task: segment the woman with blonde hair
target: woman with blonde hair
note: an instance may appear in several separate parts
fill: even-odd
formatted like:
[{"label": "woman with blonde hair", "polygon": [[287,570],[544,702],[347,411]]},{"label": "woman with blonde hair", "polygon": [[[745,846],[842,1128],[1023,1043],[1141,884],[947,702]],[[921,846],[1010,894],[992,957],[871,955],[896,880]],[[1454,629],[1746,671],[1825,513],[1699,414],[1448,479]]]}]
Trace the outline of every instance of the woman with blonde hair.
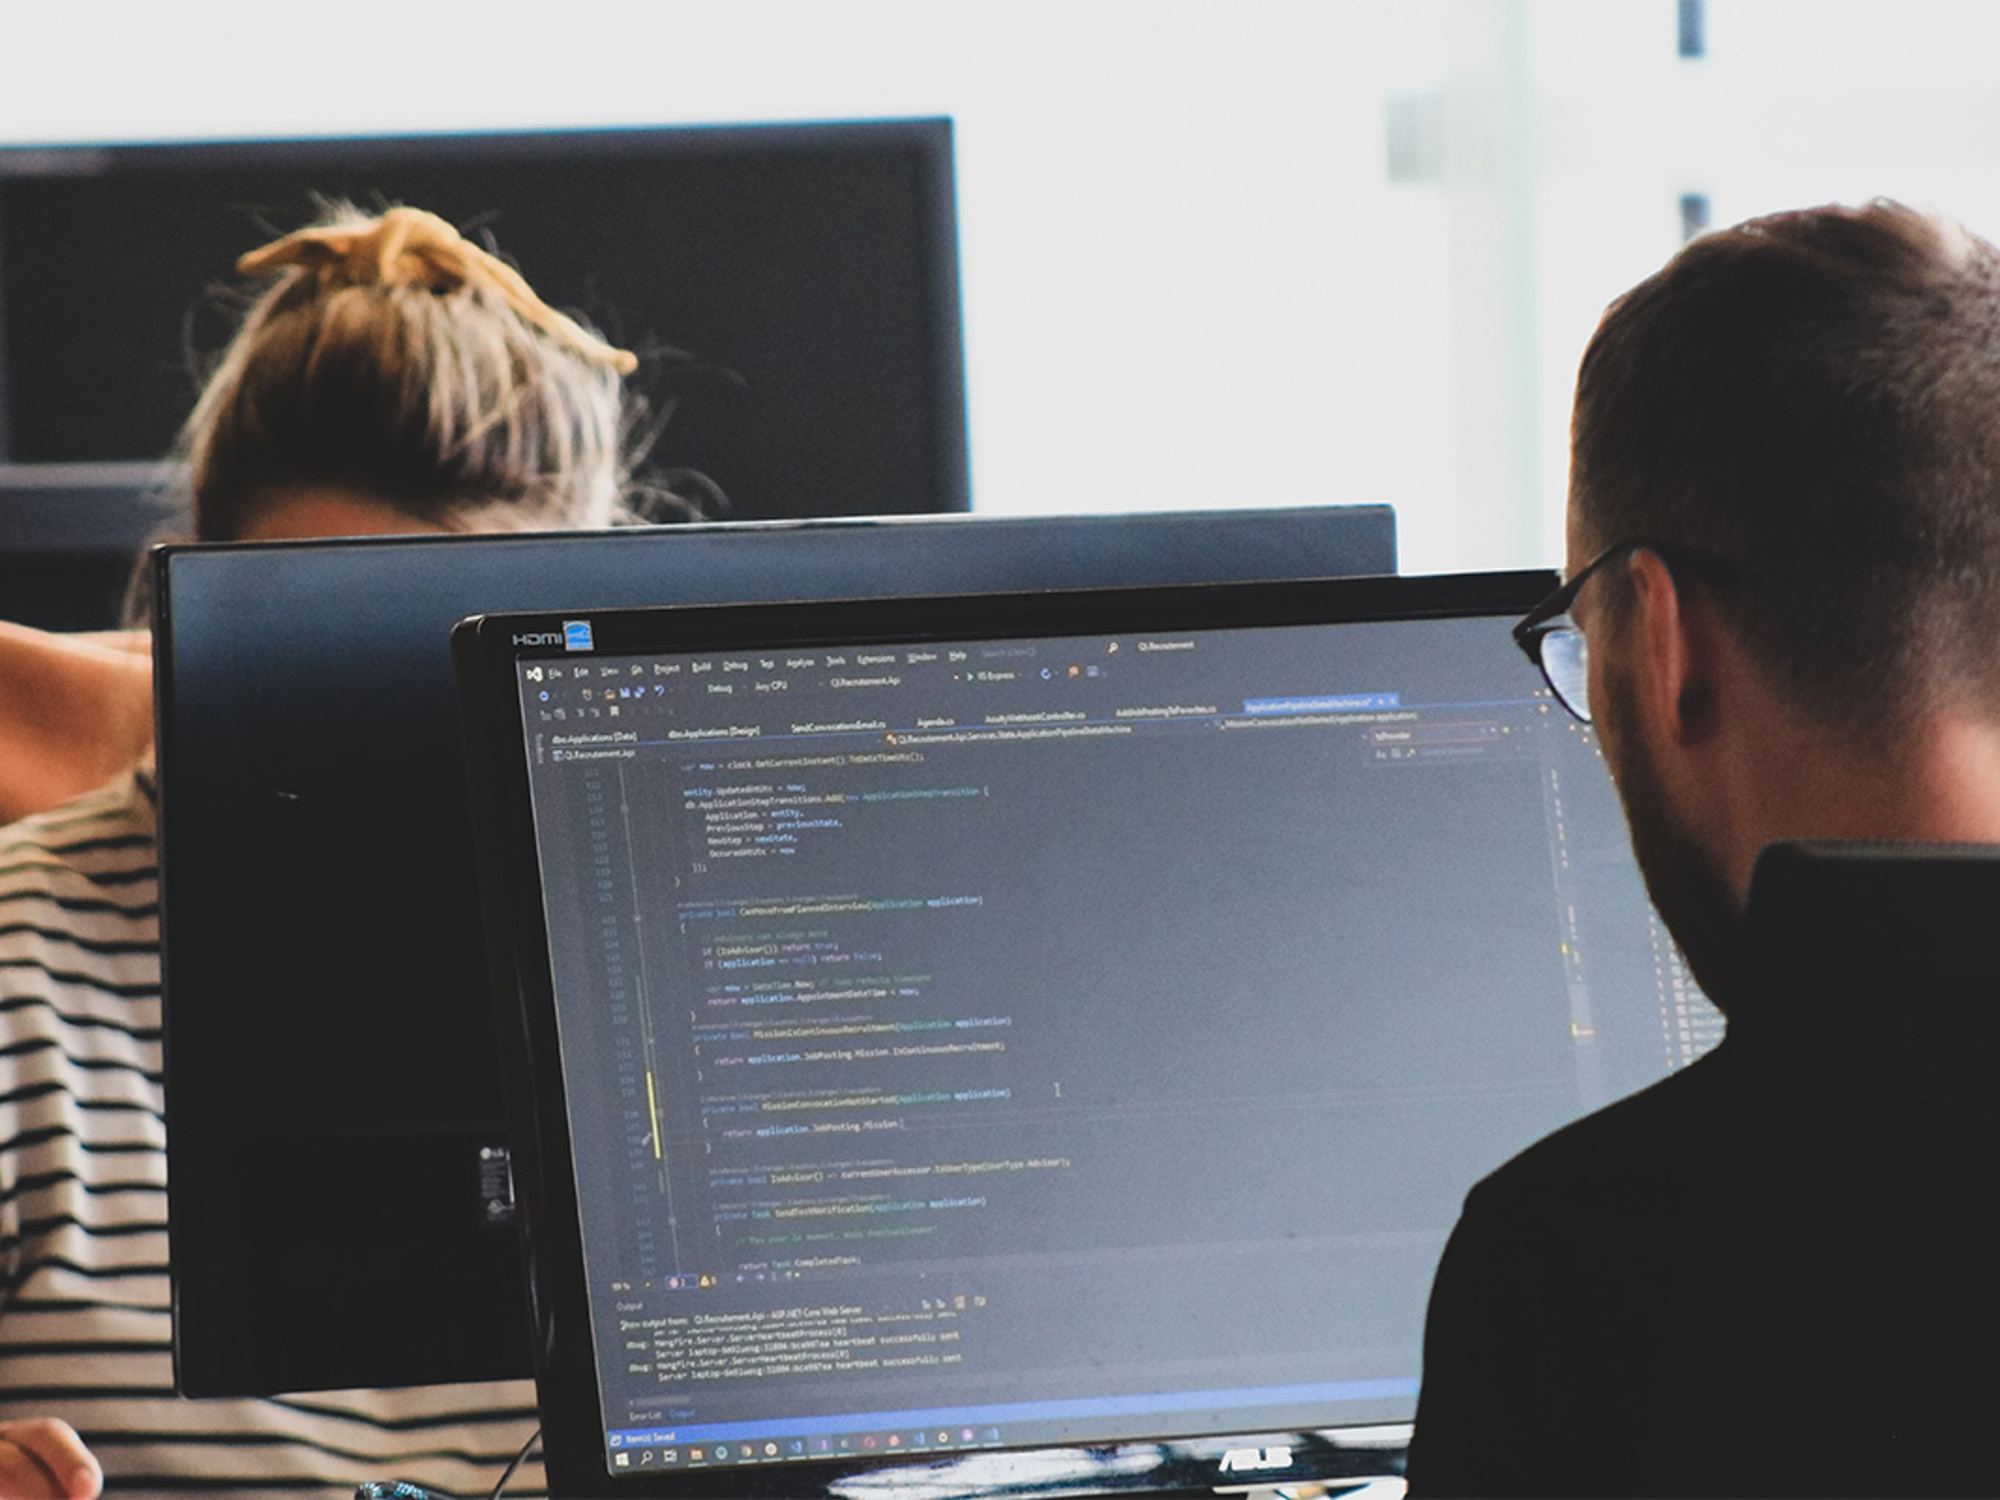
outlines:
[{"label": "woman with blonde hair", "polygon": [[[142,704],[150,680],[102,643],[55,643],[88,656],[75,706],[97,716],[66,731],[128,761],[107,783],[0,831],[0,1497],[95,1494],[100,1462],[107,1486],[181,1495],[225,1490],[346,1496],[361,1478],[407,1477],[448,1490],[486,1490],[535,1428],[533,1389],[525,1382],[193,1403],[175,1397],[170,1358],[154,794]],[[372,217],[346,210],[242,257],[244,275],[269,278],[202,394],[182,435],[194,535],[212,541],[607,525],[624,516],[635,420],[621,384],[635,360],[541,302],[518,273],[432,214],[400,207]],[[0,639],[0,694],[17,682],[22,656]],[[74,756],[73,778],[102,772],[102,756]]]},{"label": "woman with blonde hair", "polygon": [[[204,387],[177,445],[181,477],[167,498],[188,515],[196,541],[234,541],[362,534],[591,528],[633,519],[637,500],[653,513],[693,511],[664,487],[635,485],[631,469],[646,444],[643,407],[622,386],[637,360],[543,303],[517,271],[427,211],[401,206],[373,216],[337,204],[316,224],[242,256],[239,272],[268,280]],[[142,631],[61,637],[0,621],[0,825],[64,801],[130,764],[151,742],[149,643]]]}]

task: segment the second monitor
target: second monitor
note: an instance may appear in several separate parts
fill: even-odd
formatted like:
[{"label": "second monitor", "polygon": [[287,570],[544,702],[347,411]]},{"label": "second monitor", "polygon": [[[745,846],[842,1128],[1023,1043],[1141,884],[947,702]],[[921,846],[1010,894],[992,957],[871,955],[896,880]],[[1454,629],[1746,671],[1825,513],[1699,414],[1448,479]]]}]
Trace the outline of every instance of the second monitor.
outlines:
[{"label": "second monitor", "polygon": [[469,817],[447,634],[460,615],[494,609],[816,598],[1394,572],[1393,520],[1386,506],[1154,516],[683,527],[550,536],[409,539],[171,548],[157,556],[164,980],[178,1384],[189,1395],[225,1395],[527,1375],[526,1306],[502,1154],[505,1136],[480,937]]}]

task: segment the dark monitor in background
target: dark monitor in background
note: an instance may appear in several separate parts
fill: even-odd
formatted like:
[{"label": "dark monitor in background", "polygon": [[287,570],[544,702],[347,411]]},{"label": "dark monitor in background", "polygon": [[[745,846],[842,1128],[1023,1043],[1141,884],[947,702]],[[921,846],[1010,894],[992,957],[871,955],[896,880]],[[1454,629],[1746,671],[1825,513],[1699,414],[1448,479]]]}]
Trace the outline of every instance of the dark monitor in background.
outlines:
[{"label": "dark monitor in background", "polygon": [[1017,520],[960,517],[676,527],[587,534],[396,539],[161,549],[156,558],[165,1007],[177,1372],[187,1394],[219,1395],[529,1374],[526,1306],[503,1164],[506,1138],[483,955],[461,737],[446,638],[461,615],[500,608],[562,608],[575,601],[719,602],[1393,572],[1393,517],[1386,507]]},{"label": "dark monitor in background", "polygon": [[273,141],[0,148],[0,578],[13,557],[34,550],[45,570],[56,550],[48,517],[74,507],[96,512],[97,546],[135,547],[164,517],[148,496],[197,388],[188,353],[218,351],[234,328],[230,312],[204,289],[231,282],[237,256],[313,217],[316,197],[343,197],[366,209],[403,201],[433,210],[475,235],[484,227],[551,305],[579,312],[646,359],[632,383],[672,416],[653,455],[657,466],[694,468],[722,487],[731,519],[955,511],[969,506],[950,121],[933,120]]},{"label": "dark monitor in background", "polygon": [[1413,1416],[1429,1280],[1466,1189],[1508,1154],[1683,1061],[1684,1008],[1592,733],[1560,708],[1507,629],[1554,581],[1519,573],[941,599],[497,616],[459,627],[484,874],[535,1293],[544,1444],[552,1492],[567,1496],[924,1495],[1019,1493],[1202,1493],[1399,1471],[1390,1430]]},{"label": "dark monitor in background", "polygon": [[162,516],[146,496],[151,492],[122,474],[92,476],[93,470],[58,470],[45,466],[26,470],[0,465],[0,619],[48,630],[81,631],[109,629],[120,625],[135,563]]}]

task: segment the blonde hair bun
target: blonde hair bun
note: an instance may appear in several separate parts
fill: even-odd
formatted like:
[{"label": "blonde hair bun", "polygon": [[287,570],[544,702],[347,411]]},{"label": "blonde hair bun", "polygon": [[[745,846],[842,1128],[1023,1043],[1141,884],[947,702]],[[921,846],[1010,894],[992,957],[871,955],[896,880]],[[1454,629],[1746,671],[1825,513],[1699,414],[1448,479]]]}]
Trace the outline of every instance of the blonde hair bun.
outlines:
[{"label": "blonde hair bun", "polygon": [[637,368],[637,357],[629,351],[611,346],[568,317],[545,304],[515,268],[462,236],[452,224],[432,212],[411,207],[394,207],[375,218],[336,222],[298,230],[239,257],[237,271],[250,278],[295,268],[330,285],[422,286],[439,293],[452,293],[471,285],[496,297],[528,323],[562,343],[581,358],[627,376]]},{"label": "blonde hair bun", "polygon": [[239,540],[275,500],[309,490],[358,495],[440,530],[602,528],[631,518],[632,470],[656,430],[622,379],[638,361],[544,304],[518,272],[433,213],[403,206],[372,216],[334,202],[320,221],[241,256],[239,270],[264,280],[182,430],[187,502],[199,540]]}]

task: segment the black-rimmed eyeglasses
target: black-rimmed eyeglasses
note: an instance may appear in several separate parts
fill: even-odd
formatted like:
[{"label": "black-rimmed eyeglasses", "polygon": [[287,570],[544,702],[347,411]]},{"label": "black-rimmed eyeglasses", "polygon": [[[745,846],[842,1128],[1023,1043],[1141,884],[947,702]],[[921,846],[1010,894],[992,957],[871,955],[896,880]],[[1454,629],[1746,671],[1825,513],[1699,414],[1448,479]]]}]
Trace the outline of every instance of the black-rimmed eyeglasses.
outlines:
[{"label": "black-rimmed eyeglasses", "polygon": [[1702,551],[1646,541],[1619,543],[1602,551],[1513,627],[1513,639],[1540,670],[1558,701],[1581,722],[1593,721],[1588,692],[1588,654],[1585,634],[1567,617],[1584,584],[1610,561],[1640,549],[1654,553],[1670,568],[1718,582],[1731,571],[1731,565],[1720,556]]}]

